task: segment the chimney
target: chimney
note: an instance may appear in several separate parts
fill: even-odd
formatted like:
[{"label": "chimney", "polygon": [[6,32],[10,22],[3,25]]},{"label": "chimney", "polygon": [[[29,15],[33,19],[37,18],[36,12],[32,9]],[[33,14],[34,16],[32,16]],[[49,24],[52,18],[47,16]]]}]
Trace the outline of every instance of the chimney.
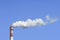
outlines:
[{"label": "chimney", "polygon": [[13,35],[14,27],[12,25],[10,28],[10,40],[13,40]]}]

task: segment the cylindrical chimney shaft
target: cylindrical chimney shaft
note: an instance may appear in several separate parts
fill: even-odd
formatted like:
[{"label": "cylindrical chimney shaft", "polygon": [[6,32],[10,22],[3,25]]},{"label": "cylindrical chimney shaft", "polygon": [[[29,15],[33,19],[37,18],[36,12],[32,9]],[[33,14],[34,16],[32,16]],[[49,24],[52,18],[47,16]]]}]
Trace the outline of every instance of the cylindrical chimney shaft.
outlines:
[{"label": "cylindrical chimney shaft", "polygon": [[14,27],[11,26],[10,29],[10,40],[13,40],[13,33]]}]

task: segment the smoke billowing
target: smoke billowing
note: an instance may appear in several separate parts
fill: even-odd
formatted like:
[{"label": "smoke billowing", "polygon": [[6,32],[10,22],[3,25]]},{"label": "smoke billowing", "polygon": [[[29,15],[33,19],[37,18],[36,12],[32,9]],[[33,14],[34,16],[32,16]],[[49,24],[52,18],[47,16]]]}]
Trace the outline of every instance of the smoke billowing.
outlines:
[{"label": "smoke billowing", "polygon": [[49,16],[44,17],[47,19],[44,20],[40,18],[38,19],[39,18],[34,19],[36,20],[28,19],[25,21],[17,21],[11,25],[14,27],[32,27],[39,26],[43,26],[54,23],[57,21],[57,18],[52,18]]}]

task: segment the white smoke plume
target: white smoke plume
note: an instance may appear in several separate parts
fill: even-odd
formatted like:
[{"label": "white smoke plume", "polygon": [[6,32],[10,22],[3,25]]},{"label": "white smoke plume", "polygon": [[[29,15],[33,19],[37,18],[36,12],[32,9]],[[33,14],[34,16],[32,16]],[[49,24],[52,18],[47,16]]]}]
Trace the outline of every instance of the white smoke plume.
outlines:
[{"label": "white smoke plume", "polygon": [[51,18],[50,16],[46,16],[46,20],[50,22],[48,23],[53,23],[57,21],[59,19],[55,18]]},{"label": "white smoke plume", "polygon": [[41,18],[33,20],[32,19],[28,19],[25,21],[17,21],[11,25],[14,27],[32,27],[39,26],[43,26],[51,23],[55,23],[57,20],[57,18],[50,18],[50,16],[46,16],[46,21],[45,21],[42,19]]}]

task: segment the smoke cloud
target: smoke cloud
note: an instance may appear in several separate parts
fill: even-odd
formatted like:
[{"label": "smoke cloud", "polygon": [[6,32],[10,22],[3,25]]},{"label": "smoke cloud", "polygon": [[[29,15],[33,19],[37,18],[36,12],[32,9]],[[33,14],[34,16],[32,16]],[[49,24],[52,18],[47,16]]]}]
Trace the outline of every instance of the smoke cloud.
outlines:
[{"label": "smoke cloud", "polygon": [[49,24],[54,23],[57,21],[57,18],[50,18],[50,16],[46,16],[46,21],[42,20],[44,19],[38,18],[34,20],[30,19],[28,19],[25,21],[17,21],[11,25],[14,27],[31,27],[40,26],[44,26]]}]

